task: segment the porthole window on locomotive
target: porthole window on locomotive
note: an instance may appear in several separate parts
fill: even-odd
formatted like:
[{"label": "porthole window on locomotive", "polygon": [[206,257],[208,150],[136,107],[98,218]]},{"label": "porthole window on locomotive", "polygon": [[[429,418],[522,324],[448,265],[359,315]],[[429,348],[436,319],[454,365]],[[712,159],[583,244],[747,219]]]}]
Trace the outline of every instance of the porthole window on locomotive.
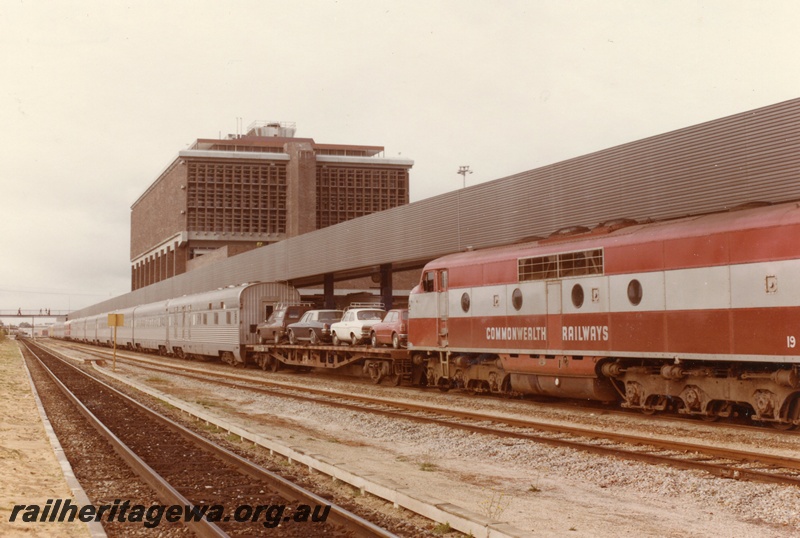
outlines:
[{"label": "porthole window on locomotive", "polygon": [[643,295],[643,291],[641,283],[638,280],[634,279],[630,281],[628,286],[627,291],[628,298],[633,306],[639,305],[642,299]]},{"label": "porthole window on locomotive", "polygon": [[575,284],[572,289],[571,297],[573,305],[577,308],[579,308],[583,305],[584,299],[584,290],[580,284]]},{"label": "porthole window on locomotive", "polygon": [[470,299],[469,294],[465,292],[465,293],[462,294],[461,299],[461,305],[462,309],[464,312],[468,312],[470,307]]},{"label": "porthole window on locomotive", "polygon": [[522,291],[518,288],[515,288],[512,294],[512,304],[514,308],[518,311],[521,309],[523,301]]}]

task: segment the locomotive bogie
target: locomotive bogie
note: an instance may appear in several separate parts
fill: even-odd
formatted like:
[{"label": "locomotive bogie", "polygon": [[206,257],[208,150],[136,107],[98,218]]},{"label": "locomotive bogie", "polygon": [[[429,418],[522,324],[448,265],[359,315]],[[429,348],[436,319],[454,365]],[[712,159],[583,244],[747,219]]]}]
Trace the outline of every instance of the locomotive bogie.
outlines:
[{"label": "locomotive bogie", "polygon": [[648,411],[663,410],[669,401],[678,413],[708,417],[729,417],[735,408],[745,409],[752,413],[752,418],[759,421],[800,425],[800,367],[796,366],[766,368],[757,364],[742,364],[727,368],[714,363],[700,364],[690,362],[681,364],[665,363],[659,368],[653,365],[643,366],[625,366],[623,360],[603,366],[603,371],[624,386],[623,407]]}]

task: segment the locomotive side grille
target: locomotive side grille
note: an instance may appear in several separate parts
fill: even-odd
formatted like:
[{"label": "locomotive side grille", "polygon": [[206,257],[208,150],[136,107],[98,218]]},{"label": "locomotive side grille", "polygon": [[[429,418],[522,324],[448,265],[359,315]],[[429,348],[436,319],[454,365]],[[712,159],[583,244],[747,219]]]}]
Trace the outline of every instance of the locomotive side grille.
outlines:
[{"label": "locomotive side grille", "polygon": [[604,256],[603,249],[593,249],[582,251],[561,253],[544,256],[531,257],[518,259],[518,281],[530,281],[572,277],[576,276],[599,275],[604,274]]}]

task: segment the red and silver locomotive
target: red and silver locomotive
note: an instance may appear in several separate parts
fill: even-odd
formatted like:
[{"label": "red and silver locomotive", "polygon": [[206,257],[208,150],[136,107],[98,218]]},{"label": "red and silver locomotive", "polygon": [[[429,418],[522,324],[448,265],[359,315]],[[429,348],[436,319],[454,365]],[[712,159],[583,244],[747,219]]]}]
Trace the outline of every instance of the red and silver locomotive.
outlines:
[{"label": "red and silver locomotive", "polygon": [[755,419],[782,425],[800,424],[800,205],[791,202],[658,222],[613,221],[591,229],[572,229],[528,243],[449,255],[427,264],[410,298],[409,343],[415,365],[426,365],[428,384],[494,392],[525,393],[607,401],[621,399],[623,406],[650,412],[673,407],[683,413],[708,417],[728,416],[742,408]]}]

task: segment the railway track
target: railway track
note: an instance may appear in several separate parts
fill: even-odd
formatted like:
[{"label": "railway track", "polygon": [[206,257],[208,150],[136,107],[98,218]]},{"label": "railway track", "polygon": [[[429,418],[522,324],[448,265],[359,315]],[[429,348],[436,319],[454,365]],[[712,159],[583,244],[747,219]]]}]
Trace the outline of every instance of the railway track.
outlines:
[{"label": "railway track", "polygon": [[184,507],[174,518],[183,522],[198,536],[234,536],[239,535],[304,536],[310,533],[320,536],[394,536],[394,534],[267,470],[244,459],[196,434],[128,397],[107,384],[62,361],[40,347],[27,344],[28,349],[62,391],[78,408],[92,427],[103,435],[127,464],[156,492],[163,505]]},{"label": "railway track", "polygon": [[800,486],[800,459],[781,457],[755,452],[576,427],[529,420],[518,420],[468,411],[457,410],[298,386],[231,373],[215,372],[211,374],[189,366],[162,366],[149,359],[127,356],[121,360],[134,362],[141,368],[274,396],[299,400],[361,412],[369,412],[397,419],[403,419],[500,437],[522,439],[538,443],[642,462],[703,471],[719,477],[760,482]]}]

